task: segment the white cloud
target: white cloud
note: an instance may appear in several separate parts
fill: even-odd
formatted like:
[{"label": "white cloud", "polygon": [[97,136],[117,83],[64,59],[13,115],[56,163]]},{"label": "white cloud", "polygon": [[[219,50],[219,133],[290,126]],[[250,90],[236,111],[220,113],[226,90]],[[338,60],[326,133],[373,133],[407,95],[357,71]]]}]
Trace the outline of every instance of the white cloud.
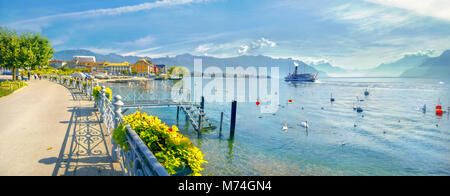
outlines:
[{"label": "white cloud", "polygon": [[274,42],[263,37],[255,42],[250,42],[249,44],[241,45],[237,52],[240,55],[244,55],[252,52],[259,49],[264,48],[268,48],[266,47],[272,48],[278,45]]},{"label": "white cloud", "polygon": [[208,1],[206,0],[161,0],[159,1],[143,3],[135,5],[104,9],[97,9],[75,12],[60,14],[39,17],[31,19],[14,22],[7,25],[16,29],[33,30],[31,31],[41,32],[43,27],[51,25],[51,22],[55,20],[74,19],[93,18],[91,17],[106,16],[117,15],[121,14],[137,12],[147,10],[149,10],[160,7],[167,7],[181,5],[185,4],[198,3]]},{"label": "white cloud", "polygon": [[199,45],[195,50],[195,52],[202,53],[204,53],[212,49],[213,45],[211,44],[201,44],[203,45]]},{"label": "white cloud", "polygon": [[323,14],[325,19],[346,22],[350,23],[355,25],[355,29],[359,31],[365,32],[378,31],[390,31],[396,28],[403,27],[411,27],[416,21],[415,14],[402,10],[394,9],[381,6],[376,6],[368,4],[345,4],[325,9]]},{"label": "white cloud", "polygon": [[429,16],[445,20],[450,21],[450,1],[446,0],[422,0],[418,1],[406,0],[366,0],[366,1],[382,5],[400,8],[412,11],[420,15]]}]

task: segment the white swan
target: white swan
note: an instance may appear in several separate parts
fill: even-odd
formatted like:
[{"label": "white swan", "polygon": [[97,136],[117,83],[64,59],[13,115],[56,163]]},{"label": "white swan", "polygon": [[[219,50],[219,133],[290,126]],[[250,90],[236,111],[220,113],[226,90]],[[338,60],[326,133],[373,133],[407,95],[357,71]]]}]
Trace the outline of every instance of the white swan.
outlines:
[{"label": "white swan", "polygon": [[285,121],[285,124],[282,128],[283,131],[287,131],[288,129],[287,125],[287,121]]},{"label": "white swan", "polygon": [[306,122],[301,122],[301,126],[305,128],[309,128],[308,121],[304,121]]}]

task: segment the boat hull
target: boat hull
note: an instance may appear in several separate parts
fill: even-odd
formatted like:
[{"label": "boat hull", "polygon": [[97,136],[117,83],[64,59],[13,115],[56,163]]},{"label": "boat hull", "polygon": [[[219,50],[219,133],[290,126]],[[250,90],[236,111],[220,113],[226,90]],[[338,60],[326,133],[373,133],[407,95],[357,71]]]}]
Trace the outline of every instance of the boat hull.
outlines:
[{"label": "boat hull", "polygon": [[295,75],[293,74],[291,75],[290,75],[286,77],[285,76],[285,81],[290,82],[288,81],[301,82],[314,82],[318,79],[317,78],[315,75],[307,74],[299,74]]}]

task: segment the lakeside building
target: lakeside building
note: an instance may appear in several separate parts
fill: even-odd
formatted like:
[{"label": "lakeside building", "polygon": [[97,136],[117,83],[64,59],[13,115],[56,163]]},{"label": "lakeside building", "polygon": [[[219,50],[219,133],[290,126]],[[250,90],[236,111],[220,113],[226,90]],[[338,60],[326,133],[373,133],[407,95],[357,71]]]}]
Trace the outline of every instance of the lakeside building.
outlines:
[{"label": "lakeside building", "polygon": [[151,60],[147,59],[140,59],[140,60],[136,62],[136,63],[132,65],[132,71],[138,75],[139,76],[146,76],[150,74],[151,73],[155,73],[151,71],[154,70],[156,66],[154,65],[153,64]]},{"label": "lakeside building", "polygon": [[74,56],[73,60],[65,62],[63,61],[55,61],[57,60],[52,61],[50,66],[57,68],[63,66],[74,69],[83,69],[87,68],[90,73],[105,73],[112,75],[123,75],[124,72],[129,73],[135,73],[139,76],[148,76],[151,74],[165,74],[167,70],[165,64],[154,65],[151,60],[147,59],[141,59],[132,65],[128,62],[117,63],[103,62],[95,62],[95,57],[91,56]]},{"label": "lakeside building", "polygon": [[81,61],[71,60],[66,63],[66,67],[73,69],[82,69],[87,68],[91,66],[95,66],[96,63],[95,62],[85,61]]},{"label": "lakeside building", "polygon": [[162,64],[157,64],[159,65],[155,65],[154,73],[163,74],[165,74],[167,70],[166,69],[166,65]]},{"label": "lakeside building", "polygon": [[49,64],[48,66],[55,67],[53,68],[58,68],[62,67],[66,65],[66,62],[61,60],[51,60],[50,59]]},{"label": "lakeside building", "polygon": [[131,65],[130,63],[125,61],[125,62],[120,63],[116,63],[102,62],[100,65],[100,67],[104,67],[102,68],[107,71],[108,74],[115,75],[122,75],[126,70],[126,73],[131,73]]},{"label": "lakeside building", "polygon": [[96,62],[96,60],[95,56],[73,56],[73,60],[77,61],[88,62]]}]

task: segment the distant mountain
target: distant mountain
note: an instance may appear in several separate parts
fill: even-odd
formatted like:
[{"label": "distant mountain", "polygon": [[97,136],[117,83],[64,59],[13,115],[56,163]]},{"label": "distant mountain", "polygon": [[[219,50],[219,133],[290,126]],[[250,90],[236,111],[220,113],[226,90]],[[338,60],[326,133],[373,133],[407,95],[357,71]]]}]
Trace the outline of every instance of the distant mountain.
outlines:
[{"label": "distant mountain", "polygon": [[334,66],[327,62],[319,62],[315,63],[310,63],[309,65],[319,71],[325,72],[330,76],[341,76],[346,75],[350,73],[350,71],[344,69],[336,66]]},{"label": "distant mountain", "polygon": [[[225,72],[224,67],[236,67],[240,66],[246,68],[251,66],[260,67],[267,67],[270,74],[270,67],[280,67],[280,77],[283,77],[294,70],[294,63],[298,63],[300,72],[306,72],[315,74],[319,72],[319,76],[326,77],[327,75],[325,72],[319,71],[301,61],[289,58],[285,59],[277,59],[261,55],[257,56],[241,56],[226,58],[219,58],[207,56],[194,56],[190,54],[184,54],[173,57],[150,58],[154,64],[164,64],[169,67],[174,66],[184,66],[192,72],[194,71],[194,58],[201,58],[202,60],[203,70],[208,67],[212,66],[216,66],[220,68]],[[133,64],[142,58],[150,59],[149,57],[123,56],[113,53],[106,55],[98,54],[88,50],[66,50],[62,51],[54,52],[54,58],[58,60],[63,60],[67,61],[78,55],[83,56],[95,56],[97,61],[118,62],[126,61]]]},{"label": "distant mountain", "polygon": [[400,59],[396,61],[389,63],[384,64],[384,63],[373,69],[367,70],[367,72],[366,76],[377,77],[398,77],[402,75],[406,70],[417,67],[423,63],[430,58],[428,55],[422,54],[415,54],[411,55],[406,55]]},{"label": "distant mountain", "polygon": [[123,56],[116,54],[113,53],[106,55],[95,53],[91,51],[87,50],[79,49],[81,50],[68,50],[58,51],[53,54],[54,58],[54,59],[68,61],[73,59],[73,56],[95,56],[97,62],[103,62],[101,61],[118,63],[126,61],[132,64],[136,62],[140,59],[142,59],[142,57],[132,56]]},{"label": "distant mountain", "polygon": [[420,65],[407,70],[403,73],[400,75],[403,77],[414,77],[435,78],[446,78],[448,79],[450,75],[450,50],[445,50],[441,55],[437,57],[429,58]]}]

